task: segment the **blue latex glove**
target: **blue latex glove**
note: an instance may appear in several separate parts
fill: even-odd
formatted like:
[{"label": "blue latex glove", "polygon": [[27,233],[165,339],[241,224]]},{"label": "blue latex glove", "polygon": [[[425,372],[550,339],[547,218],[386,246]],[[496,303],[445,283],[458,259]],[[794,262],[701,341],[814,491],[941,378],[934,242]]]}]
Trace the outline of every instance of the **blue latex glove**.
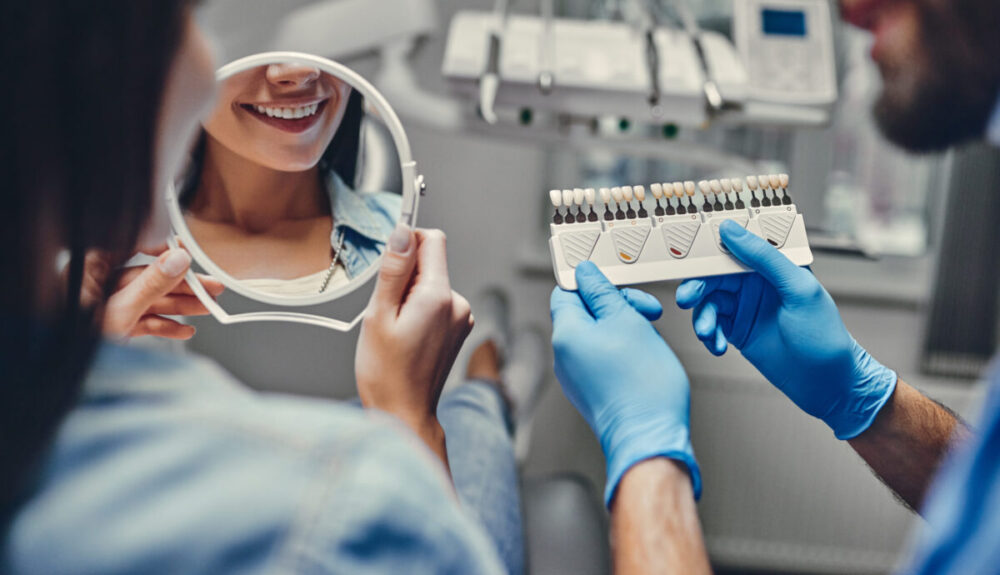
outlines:
[{"label": "blue latex glove", "polygon": [[649,321],[659,318],[662,309],[653,297],[637,290],[617,290],[591,262],[584,262],[575,269],[579,292],[568,292],[556,287],[551,296],[555,371],[565,394],[586,420],[600,441],[607,463],[606,505],[610,506],[618,484],[627,470],[642,460],[662,456],[677,460],[687,465],[696,497],[701,495],[700,473],[689,438],[689,384],[683,367]]},{"label": "blue latex glove", "polygon": [[771,382],[804,411],[824,421],[839,439],[850,439],[864,432],[893,393],[897,380],[895,372],[881,365],[858,344],[846,329],[832,298],[809,270],[798,267],[764,240],[731,221],[725,221],[720,228],[721,238],[734,256],[757,273],[752,273],[685,281],[675,293],[678,305],[684,309],[694,308],[693,319],[695,333],[714,355],[725,354],[728,340]]}]

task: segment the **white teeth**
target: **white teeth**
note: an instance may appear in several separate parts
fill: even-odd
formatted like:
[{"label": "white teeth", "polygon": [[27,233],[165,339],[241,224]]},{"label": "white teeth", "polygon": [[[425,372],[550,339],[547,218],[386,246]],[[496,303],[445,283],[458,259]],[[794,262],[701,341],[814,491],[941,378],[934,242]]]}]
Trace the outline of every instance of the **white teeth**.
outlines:
[{"label": "white teeth", "polygon": [[299,119],[311,116],[316,114],[319,107],[319,103],[310,105],[297,107],[267,107],[259,105],[253,106],[258,113],[274,118],[291,119]]}]

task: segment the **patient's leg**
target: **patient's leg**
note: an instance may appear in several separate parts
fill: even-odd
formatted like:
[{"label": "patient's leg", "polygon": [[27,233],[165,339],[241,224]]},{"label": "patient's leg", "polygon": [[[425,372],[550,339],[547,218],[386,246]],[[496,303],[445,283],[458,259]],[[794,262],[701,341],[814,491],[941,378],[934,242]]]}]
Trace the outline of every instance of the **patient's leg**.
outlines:
[{"label": "patient's leg", "polygon": [[519,575],[524,572],[524,545],[518,470],[515,456],[509,405],[503,393],[497,350],[491,342],[486,342],[473,352],[469,365],[466,382],[452,389],[442,397],[438,409],[439,419],[445,431],[449,462],[456,491],[464,504],[477,515],[497,546],[498,551],[510,573]]}]

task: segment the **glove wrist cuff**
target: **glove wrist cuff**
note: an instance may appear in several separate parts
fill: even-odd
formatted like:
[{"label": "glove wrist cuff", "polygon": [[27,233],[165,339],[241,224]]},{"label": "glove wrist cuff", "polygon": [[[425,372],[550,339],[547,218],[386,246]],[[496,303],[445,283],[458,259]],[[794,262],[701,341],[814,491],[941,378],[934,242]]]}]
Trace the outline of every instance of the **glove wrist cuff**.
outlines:
[{"label": "glove wrist cuff", "polygon": [[607,461],[607,480],[604,496],[605,504],[609,509],[619,484],[627,471],[642,461],[658,457],[664,457],[678,461],[685,465],[690,476],[695,499],[700,499],[702,485],[699,466],[693,452],[687,427],[683,424],[671,424],[665,423],[646,423],[639,429],[634,428],[615,437],[602,437],[601,442]]},{"label": "glove wrist cuff", "polygon": [[851,389],[851,396],[846,399],[844,406],[837,417],[827,422],[839,440],[853,439],[868,429],[884,406],[891,398],[895,390],[898,379],[896,372],[886,367],[876,360],[855,342],[856,355],[855,372],[858,376]]}]

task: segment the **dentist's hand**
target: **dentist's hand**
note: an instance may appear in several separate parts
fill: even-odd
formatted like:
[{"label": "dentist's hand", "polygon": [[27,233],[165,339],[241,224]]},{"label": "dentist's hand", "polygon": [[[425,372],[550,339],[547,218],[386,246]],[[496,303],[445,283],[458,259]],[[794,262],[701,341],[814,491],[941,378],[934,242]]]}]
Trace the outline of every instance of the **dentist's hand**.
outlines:
[{"label": "dentist's hand", "polygon": [[649,301],[655,298],[634,290],[617,290],[593,264],[585,261],[576,268],[577,293],[554,289],[551,299],[556,374],[566,395],[583,416],[598,437],[607,460],[606,504],[610,506],[618,484],[627,470],[643,460],[663,456],[680,461],[688,468],[696,498],[700,492],[700,473],[689,439],[689,389],[687,377],[678,359],[650,323],[663,310]]},{"label": "dentist's hand", "polygon": [[451,289],[447,265],[445,236],[440,230],[419,230],[414,232],[402,224],[392,234],[362,326],[356,352],[355,367],[358,390],[363,405],[391,413],[408,425],[447,463],[443,432],[436,417],[437,405],[445,380],[458,353],[473,325],[470,305],[466,299]]},{"label": "dentist's hand", "polygon": [[685,281],[677,290],[676,297],[679,307],[694,308],[693,321],[696,334],[713,354],[722,355],[730,342],[773,384],[806,412],[824,421],[839,439],[852,439],[867,429],[895,389],[897,378],[893,371],[881,365],[856,342],[845,327],[833,300],[810,271],[797,266],[764,240],[729,220],[720,227],[721,238],[734,256],[757,273]]}]

